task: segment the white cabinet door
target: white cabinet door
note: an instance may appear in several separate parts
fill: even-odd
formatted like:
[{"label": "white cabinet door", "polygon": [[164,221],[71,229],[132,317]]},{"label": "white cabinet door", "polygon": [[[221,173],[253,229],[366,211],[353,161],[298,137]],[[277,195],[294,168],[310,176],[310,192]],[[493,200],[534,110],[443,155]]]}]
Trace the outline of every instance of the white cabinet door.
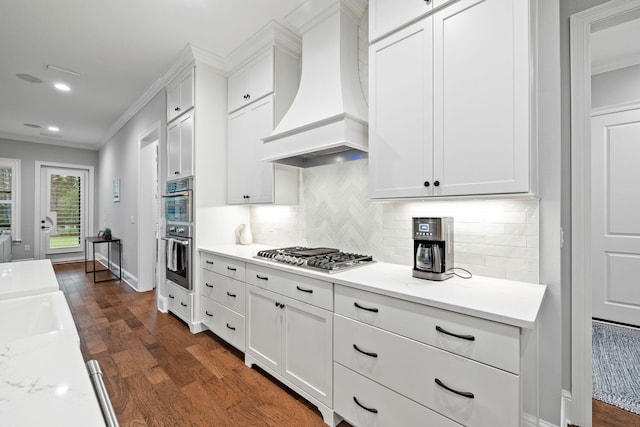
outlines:
[{"label": "white cabinet door", "polygon": [[251,61],[245,66],[231,75],[228,80],[228,111],[232,112],[261,98],[274,91],[274,55],[273,48],[270,48]]},{"label": "white cabinet door", "polygon": [[173,179],[193,175],[193,113],[188,113],[170,125],[167,130],[167,179]]},{"label": "white cabinet door", "polygon": [[369,126],[370,148],[369,157],[370,179],[370,198],[416,197],[431,195],[432,131],[432,18],[429,17],[375,44],[370,47],[370,122]]},{"label": "white cabinet door", "polygon": [[434,16],[434,64],[434,169],[433,180],[440,184],[434,191],[434,195],[453,195],[525,192],[529,190],[529,87],[528,2],[507,0],[461,0],[436,12]]},{"label": "white cabinet door", "polygon": [[180,174],[180,130],[179,123],[174,123],[168,127],[167,132],[167,178],[170,179],[177,178]]},{"label": "white cabinet door", "polygon": [[274,165],[262,160],[262,138],[270,134],[273,129],[273,97],[270,96],[248,106],[233,114],[229,118],[228,165],[228,204],[255,203],[272,203],[274,199]]},{"label": "white cabinet door", "polygon": [[333,404],[332,392],[333,334],[333,317],[331,312],[323,309],[288,298],[284,298],[282,302],[286,305],[283,310],[284,314],[283,342],[284,346],[283,376],[329,407]]},{"label": "white cabinet door", "polygon": [[431,0],[408,0],[404,1],[390,0],[371,0],[369,4],[369,39],[373,40],[401,26],[406,23],[423,15],[431,11],[433,6]]},{"label": "white cabinet door", "polygon": [[193,147],[194,143],[193,126],[193,115],[190,113],[180,119],[180,174],[183,176],[188,176],[193,175]]},{"label": "white cabinet door", "polygon": [[194,68],[191,67],[172,82],[167,88],[167,121],[169,122],[186,112],[194,106]]},{"label": "white cabinet door", "polygon": [[280,296],[271,292],[257,288],[251,285],[247,285],[246,290],[246,352],[261,364],[277,373],[282,372],[282,312]]}]

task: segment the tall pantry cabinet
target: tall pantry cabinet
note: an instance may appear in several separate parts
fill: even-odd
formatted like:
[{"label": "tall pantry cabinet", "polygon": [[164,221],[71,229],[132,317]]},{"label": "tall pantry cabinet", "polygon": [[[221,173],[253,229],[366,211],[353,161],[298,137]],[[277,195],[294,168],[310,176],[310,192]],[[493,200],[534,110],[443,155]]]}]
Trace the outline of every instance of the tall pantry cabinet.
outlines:
[{"label": "tall pantry cabinet", "polygon": [[[185,49],[171,71],[172,75],[167,86],[167,119],[166,180],[193,176],[193,188],[192,207],[193,211],[192,252],[191,264],[192,270],[192,290],[186,290],[166,280],[166,286],[159,299],[159,307],[168,309],[186,322],[192,332],[196,333],[205,329],[199,320],[200,306],[198,295],[200,284],[200,259],[197,254],[198,241],[204,238],[205,227],[199,227],[198,208],[226,206],[226,124],[227,80],[223,62],[212,55],[200,49],[189,45]],[[161,256],[166,260],[164,250]],[[164,192],[164,179],[162,188]]]},{"label": "tall pantry cabinet", "polygon": [[[372,0],[370,4],[370,146],[370,196],[374,199],[516,193],[527,193],[533,190],[531,175],[534,150],[530,130],[530,47],[529,2],[506,0],[462,0],[454,2],[433,1],[422,2],[422,8],[405,6],[406,10],[389,0]],[[383,12],[396,6],[401,10],[393,13]]]},{"label": "tall pantry cabinet", "polygon": [[297,204],[299,171],[295,168],[263,161],[262,138],[270,136],[273,130],[290,106],[297,91],[300,78],[300,64],[301,42],[298,36],[273,21],[232,53],[233,66],[228,81],[229,98],[228,103],[228,204]]}]

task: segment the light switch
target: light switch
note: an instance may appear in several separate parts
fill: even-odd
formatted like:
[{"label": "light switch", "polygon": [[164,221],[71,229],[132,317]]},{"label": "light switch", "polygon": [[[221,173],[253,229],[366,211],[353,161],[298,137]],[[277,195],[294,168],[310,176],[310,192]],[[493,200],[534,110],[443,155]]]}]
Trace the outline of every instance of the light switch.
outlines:
[{"label": "light switch", "polygon": [[131,216],[130,219],[130,223],[133,224],[134,224],[134,216]]}]

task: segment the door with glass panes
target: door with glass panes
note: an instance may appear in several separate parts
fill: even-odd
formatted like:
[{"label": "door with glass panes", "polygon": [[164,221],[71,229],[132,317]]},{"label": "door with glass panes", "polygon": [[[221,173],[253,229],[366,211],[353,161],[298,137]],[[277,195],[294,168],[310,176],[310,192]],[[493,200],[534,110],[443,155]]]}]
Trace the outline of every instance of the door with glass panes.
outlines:
[{"label": "door with glass panes", "polygon": [[47,167],[43,166],[40,175],[41,180],[40,191],[40,259],[57,254],[67,254],[71,256],[84,251],[84,239],[88,232],[88,171],[81,169]]}]

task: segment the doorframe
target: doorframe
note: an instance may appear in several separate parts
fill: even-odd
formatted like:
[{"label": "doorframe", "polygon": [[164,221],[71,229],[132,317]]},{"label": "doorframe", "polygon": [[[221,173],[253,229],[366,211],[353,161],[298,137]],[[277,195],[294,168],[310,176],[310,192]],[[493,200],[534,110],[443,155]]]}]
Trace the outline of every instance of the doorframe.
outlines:
[{"label": "doorframe", "polygon": [[[141,197],[140,191],[141,183],[143,178],[140,172],[142,146],[148,143],[152,143],[157,141],[158,149],[158,155],[156,161],[156,174],[158,182],[158,186],[157,191],[160,192],[161,181],[160,170],[160,151],[162,146],[161,142],[162,134],[162,124],[159,119],[151,127],[139,134],[137,148],[137,172],[138,186],[137,217],[138,225],[137,229],[138,247],[138,263],[137,268],[139,277],[142,265],[142,232],[140,227]],[[158,241],[153,249],[156,251],[155,269],[154,280],[156,280],[154,288],[159,290],[160,278],[159,271],[160,267],[159,262]],[[161,220],[158,225],[161,227]],[[162,228],[159,232],[162,233]]]},{"label": "doorframe", "polygon": [[[42,207],[41,204],[41,173],[42,167],[64,168],[71,169],[87,170],[89,175],[87,188],[89,189],[87,196],[87,221],[87,235],[91,235],[94,229],[94,213],[95,187],[94,166],[44,161],[35,161],[35,188],[34,195],[35,199],[34,220],[34,238],[33,242],[35,259],[40,259],[41,241],[39,232],[40,222],[39,218]],[[84,241],[80,244],[84,245]]]},{"label": "doorframe", "polygon": [[591,47],[590,36],[592,27],[615,16],[624,14],[634,9],[640,8],[640,0],[613,0],[570,16],[571,110],[571,220],[572,225],[571,262],[571,379],[572,388],[571,405],[572,423],[587,426],[592,426],[591,400],[592,396],[592,344],[591,340],[592,294],[592,284],[589,270],[591,251],[591,239],[590,228],[591,220],[590,205],[591,201],[590,188],[591,102]]}]

